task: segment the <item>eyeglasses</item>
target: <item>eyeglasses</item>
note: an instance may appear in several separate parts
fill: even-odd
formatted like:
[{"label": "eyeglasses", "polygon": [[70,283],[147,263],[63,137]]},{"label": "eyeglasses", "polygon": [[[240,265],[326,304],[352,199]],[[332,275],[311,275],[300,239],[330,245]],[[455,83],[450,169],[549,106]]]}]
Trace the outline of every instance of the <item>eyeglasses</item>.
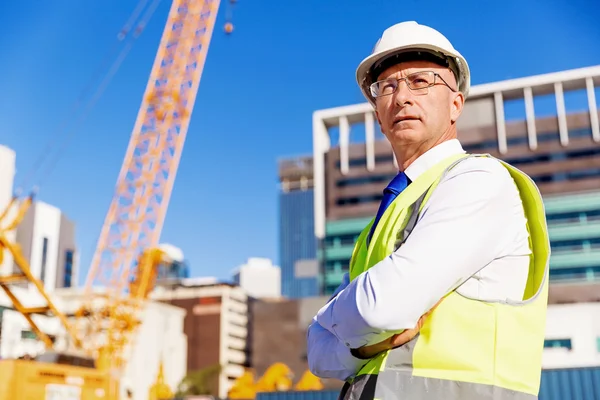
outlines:
[{"label": "eyeglasses", "polygon": [[403,78],[390,78],[375,82],[370,85],[370,89],[371,95],[375,98],[391,95],[397,91],[401,81],[405,81],[409,89],[414,93],[420,95],[425,95],[429,93],[429,88],[437,84],[437,78],[439,78],[442,84],[446,86],[455,93],[457,91],[449,86],[447,82],[438,74],[432,71],[421,71],[408,75]]}]

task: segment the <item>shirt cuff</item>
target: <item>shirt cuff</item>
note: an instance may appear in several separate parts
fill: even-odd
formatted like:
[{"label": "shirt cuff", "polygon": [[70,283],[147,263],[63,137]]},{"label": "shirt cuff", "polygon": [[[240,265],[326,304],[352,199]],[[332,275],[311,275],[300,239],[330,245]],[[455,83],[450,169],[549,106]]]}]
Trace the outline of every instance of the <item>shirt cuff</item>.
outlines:
[{"label": "shirt cuff", "polygon": [[308,361],[310,371],[315,375],[322,378],[329,378],[341,380],[346,380],[355,376],[358,372],[370,359],[360,359],[353,356],[348,348],[341,342],[330,332],[322,327],[317,322],[313,322],[308,333]]},{"label": "shirt cuff", "polygon": [[388,332],[370,327],[365,320],[358,308],[356,300],[357,290],[365,276],[363,274],[354,280],[334,298],[318,311],[316,318],[317,322],[324,328],[336,336],[339,341],[348,348],[357,348],[381,342],[390,336],[395,332]]}]

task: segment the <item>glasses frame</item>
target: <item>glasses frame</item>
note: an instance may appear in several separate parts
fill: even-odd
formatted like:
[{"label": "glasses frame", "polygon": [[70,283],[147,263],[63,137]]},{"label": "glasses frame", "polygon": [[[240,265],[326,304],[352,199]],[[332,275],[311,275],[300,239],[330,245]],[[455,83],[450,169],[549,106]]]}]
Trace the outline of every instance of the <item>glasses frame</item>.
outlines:
[{"label": "glasses frame", "polygon": [[[433,71],[420,71],[412,73],[402,78],[389,78],[382,80],[374,82],[369,86],[370,92],[373,98],[379,98],[388,96],[392,95],[397,92],[401,82],[404,81],[409,89],[416,94],[421,95],[425,95],[429,93],[429,88],[436,85],[441,83],[437,79],[439,78],[444,86],[448,87],[451,91],[456,92],[457,90],[453,88],[445,81],[441,75]],[[412,88],[409,82],[410,78],[424,73],[427,73],[433,75],[433,82],[425,87],[416,88]],[[391,93],[380,95],[376,95],[376,85],[377,85],[383,82],[387,82],[389,81],[396,81],[397,85]]]}]

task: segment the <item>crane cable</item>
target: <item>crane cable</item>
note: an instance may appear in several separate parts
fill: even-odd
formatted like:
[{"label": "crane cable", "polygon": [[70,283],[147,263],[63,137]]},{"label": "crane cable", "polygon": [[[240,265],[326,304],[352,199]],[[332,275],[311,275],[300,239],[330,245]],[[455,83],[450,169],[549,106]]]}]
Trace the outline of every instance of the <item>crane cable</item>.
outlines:
[{"label": "crane cable", "polygon": [[[135,40],[139,37],[158,6],[161,0],[153,0],[150,7],[146,8],[149,0],[140,0],[134,10],[117,36],[117,40],[109,50],[92,76],[83,89],[67,114],[49,140],[41,154],[25,176],[17,192],[22,188],[28,187],[36,174],[52,151],[54,146],[58,143],[59,135],[75,117],[85,98],[92,89],[94,83],[107,68],[107,64],[114,55],[124,40],[126,45],[120,51],[92,96],[91,100],[86,105],[82,114],[69,134],[62,132],[62,142],[58,150],[36,185],[32,185],[32,191],[37,192],[42,184],[49,178],[69,144],[72,140],[87,117],[110,83],[133,46]],[[145,12],[133,31],[132,28],[136,21],[145,8]]]},{"label": "crane cable", "polygon": [[232,23],[233,17],[233,8],[237,0],[229,0],[226,5],[225,14],[225,23],[223,28],[226,34],[230,34],[233,32],[234,28],[233,21]]}]

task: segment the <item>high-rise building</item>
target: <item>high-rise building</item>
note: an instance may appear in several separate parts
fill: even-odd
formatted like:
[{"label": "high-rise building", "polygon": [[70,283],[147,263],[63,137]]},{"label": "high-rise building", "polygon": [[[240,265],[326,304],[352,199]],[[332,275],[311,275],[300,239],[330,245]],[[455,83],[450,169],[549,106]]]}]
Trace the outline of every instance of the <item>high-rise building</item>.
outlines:
[{"label": "high-rise building", "polygon": [[279,266],[274,265],[270,259],[253,257],[248,259],[246,263],[236,268],[233,272],[233,282],[244,290],[249,297],[257,299],[260,298],[277,298],[281,297],[281,270]]},{"label": "high-rise building", "polygon": [[291,298],[311,297],[319,294],[319,278],[317,258],[317,243],[314,233],[314,218],[313,175],[312,156],[286,159],[279,162],[280,193],[279,198],[279,263],[281,267],[281,288],[283,296]]},{"label": "high-rise building", "polygon": [[75,227],[73,222],[58,208],[42,202],[34,202],[26,213],[24,218],[17,228],[16,240],[19,244],[25,258],[28,262],[34,276],[42,281],[45,289],[49,291],[59,288],[66,288],[78,286],[78,255],[75,242]]},{"label": "high-rise building", "polygon": [[[507,161],[530,175],[539,186],[546,205],[552,248],[550,280],[555,284],[553,290],[563,299],[574,301],[590,301],[594,291],[581,290],[581,284],[600,286],[600,139],[599,114],[596,100],[600,85],[600,66],[591,67],[473,86],[458,124],[459,139],[468,152],[487,153]],[[365,103],[316,111],[313,115],[315,223],[315,233],[320,245],[320,265],[323,276],[323,293],[330,294],[339,285],[343,274],[348,268],[354,243],[360,232],[377,212],[383,189],[398,171],[390,145],[384,140],[377,140],[374,114],[370,105]],[[350,137],[364,136],[364,140],[351,144]]]}]

